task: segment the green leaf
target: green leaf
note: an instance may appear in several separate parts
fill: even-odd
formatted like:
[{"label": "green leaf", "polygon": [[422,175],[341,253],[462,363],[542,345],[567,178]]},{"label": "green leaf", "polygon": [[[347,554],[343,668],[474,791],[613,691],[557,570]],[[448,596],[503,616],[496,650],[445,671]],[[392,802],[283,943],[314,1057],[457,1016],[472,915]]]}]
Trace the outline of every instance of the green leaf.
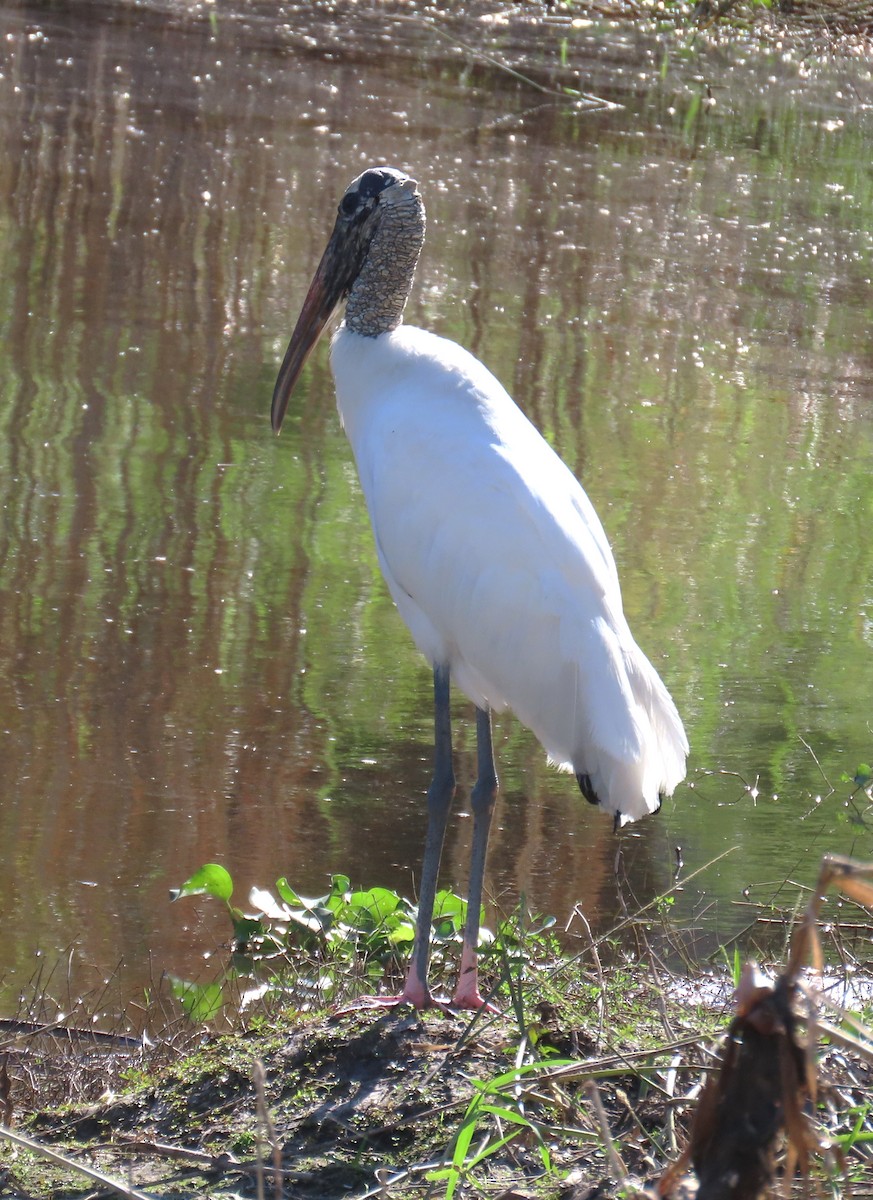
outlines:
[{"label": "green leaf", "polygon": [[189,1020],[198,1023],[209,1022],[220,1012],[223,1002],[223,991],[221,983],[217,982],[201,985],[169,975],[172,992],[182,1005]]},{"label": "green leaf", "polygon": [[375,924],[379,924],[396,911],[400,904],[400,898],[396,893],[384,888],[375,888],[365,891],[353,892],[348,901],[350,909],[357,915],[364,914]]},{"label": "green leaf", "polygon": [[[466,921],[467,911],[467,902],[452,892],[445,890],[437,893],[435,900],[433,921],[434,929],[434,936],[439,939],[448,940],[455,938],[462,932]],[[485,920],[484,905],[480,912],[480,923]]]},{"label": "green leaf", "polygon": [[452,1163],[456,1169],[463,1165],[473,1137],[476,1130],[476,1118],[478,1110],[478,1101],[474,1100],[469,1106],[457,1135],[452,1155]]},{"label": "green leaf", "polygon": [[389,942],[393,945],[401,945],[413,942],[415,937],[415,927],[413,923],[408,921],[403,921],[396,926],[388,935]]},{"label": "green leaf", "polygon": [[255,938],[263,936],[266,932],[266,928],[263,922],[257,918],[240,914],[233,919],[233,930],[235,941],[239,943],[246,943]]},{"label": "green leaf", "polygon": [[233,891],[233,884],[231,875],[224,867],[218,864],[206,864],[197,871],[178,889],[171,889],[171,899],[175,900],[187,896],[208,894],[228,904]]},{"label": "green leaf", "polygon": [[[518,1131],[515,1131],[502,1137],[496,1141],[487,1143],[474,1157],[465,1164],[468,1172],[473,1169],[490,1156],[501,1149],[515,1139],[518,1135]],[[524,1123],[529,1126],[529,1121]]]},{"label": "green leaf", "polygon": [[343,896],[350,891],[351,887],[350,879],[347,875],[341,874],[336,874],[331,877],[331,882],[330,895],[338,894]]},{"label": "green leaf", "polygon": [[276,888],[282,900],[287,904],[293,907],[302,907],[305,903],[300,897],[290,886],[287,881],[286,877],[282,876],[276,882]]},{"label": "green leaf", "polygon": [[466,919],[467,901],[452,892],[445,889],[436,893],[434,908],[434,918],[457,918],[462,922]]},{"label": "green leaf", "polygon": [[492,1114],[508,1122],[520,1125],[527,1127],[531,1124],[528,1118],[519,1113],[517,1109],[510,1109],[503,1106],[491,1104],[482,1104],[480,1111]]},{"label": "green leaf", "polygon": [[330,930],[334,921],[334,915],[330,910],[319,905],[318,901],[312,901],[312,907],[306,907],[295,910],[289,910],[286,915],[286,919],[314,934],[323,934]]}]

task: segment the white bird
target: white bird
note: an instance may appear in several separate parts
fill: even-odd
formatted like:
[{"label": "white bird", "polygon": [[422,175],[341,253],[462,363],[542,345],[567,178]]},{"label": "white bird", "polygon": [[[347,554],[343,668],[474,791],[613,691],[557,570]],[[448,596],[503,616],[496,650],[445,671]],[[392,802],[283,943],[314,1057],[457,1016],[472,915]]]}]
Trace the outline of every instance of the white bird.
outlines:
[{"label": "white bird", "polygon": [[414,179],[381,165],[359,175],[342,196],[333,233],[312,281],[277,379],[272,404],[272,429],[279,432],[293,387],[329,318],[344,300],[346,317],[332,340],[331,359],[340,418],[351,443],[384,577],[417,646],[434,668],[435,768],[428,794],[428,820],[413,955],[402,995],[383,1000],[422,1008],[434,1004],[427,978],[433,907],[445,830],[454,789],[449,698],[450,679],[477,705],[478,776],[471,798],[474,819],[467,915],[455,1007],[481,1008],[476,956],[487,840],[497,792],[489,713],[509,708],[534,732],[554,764],[575,774],[584,797],[614,815],[616,826],[654,812],[684,776],[688,742],[675,705],[658,674],[637,645],[624,616],[615,561],[597,514],[578,481],[484,365],[456,343],[401,322],[425,232],[424,207]]}]

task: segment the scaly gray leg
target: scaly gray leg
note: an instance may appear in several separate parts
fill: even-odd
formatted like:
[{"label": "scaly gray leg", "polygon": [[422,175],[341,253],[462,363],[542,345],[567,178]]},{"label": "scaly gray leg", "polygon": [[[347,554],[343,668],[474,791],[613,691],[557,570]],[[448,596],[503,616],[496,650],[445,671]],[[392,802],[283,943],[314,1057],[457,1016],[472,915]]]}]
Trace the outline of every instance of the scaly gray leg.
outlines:
[{"label": "scaly gray leg", "polygon": [[453,769],[450,706],[450,674],[448,666],[435,666],[434,672],[435,751],[433,777],[428,793],[428,822],[420,885],[416,934],[412,958],[402,997],[417,1008],[428,1007],[433,1003],[427,981],[431,929],[438,875],[448,816],[455,789],[455,778]]},{"label": "scaly gray leg", "polygon": [[493,753],[490,711],[477,708],[477,745],[478,777],[471,796],[474,823],[468,896],[468,906],[459,978],[453,1001],[454,1006],[466,1008],[482,1008],[485,1004],[478,990],[477,953],[485,862],[490,828],[496,801],[498,783]]}]

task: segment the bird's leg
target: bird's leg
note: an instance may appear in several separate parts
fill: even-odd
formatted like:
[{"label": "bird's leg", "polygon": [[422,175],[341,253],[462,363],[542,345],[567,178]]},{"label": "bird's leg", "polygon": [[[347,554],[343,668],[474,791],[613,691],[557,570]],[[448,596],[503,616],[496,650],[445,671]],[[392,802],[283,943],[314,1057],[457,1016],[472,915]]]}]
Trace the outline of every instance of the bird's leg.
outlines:
[{"label": "bird's leg", "polygon": [[427,795],[428,821],[420,885],[415,938],[411,962],[402,994],[394,996],[360,996],[340,1014],[362,1008],[391,1007],[406,1003],[420,1009],[436,1006],[447,1007],[447,1001],[435,1000],[431,995],[427,981],[431,929],[439,869],[449,811],[455,790],[455,780],[453,766],[450,708],[450,673],[448,665],[434,667],[435,750],[434,773]]},{"label": "bird's leg", "polygon": [[419,893],[418,913],[413,954],[402,997],[417,1008],[428,1007],[433,1003],[427,982],[431,930],[439,868],[450,806],[455,792],[450,709],[450,674],[448,665],[434,666],[434,708],[435,742],[434,773],[427,795],[428,821]]},{"label": "bird's leg", "polygon": [[477,708],[477,746],[478,774],[471,798],[474,820],[467,913],[459,978],[453,1000],[454,1006],[475,1009],[485,1007],[498,1011],[484,1001],[479,992],[478,983],[477,954],[485,861],[490,828],[496,800],[498,784],[493,753],[490,710]]}]

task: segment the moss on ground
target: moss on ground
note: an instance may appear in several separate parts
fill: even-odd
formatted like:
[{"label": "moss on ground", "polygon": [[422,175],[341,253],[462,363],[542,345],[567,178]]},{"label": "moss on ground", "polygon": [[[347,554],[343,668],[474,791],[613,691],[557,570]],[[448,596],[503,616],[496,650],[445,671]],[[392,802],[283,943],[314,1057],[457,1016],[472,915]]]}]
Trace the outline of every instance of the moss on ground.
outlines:
[{"label": "moss on ground", "polygon": [[[686,1022],[687,1008],[664,997],[646,1006],[642,972],[631,987],[624,973],[602,989],[596,1004],[592,980],[576,968],[574,981],[565,977],[562,1003],[537,1003],[522,1028],[511,1016],[412,1012],[276,1013],[226,1034],[201,1033],[190,1048],[159,1041],[135,1057],[117,1055],[100,1061],[104,1093],[88,1103],[41,1102],[38,1090],[17,1120],[20,1130],[154,1196],[200,1198],[251,1194],[279,1147],[285,1195],[322,1200],[364,1194],[381,1178],[396,1177],[389,1195],[419,1194],[429,1171],[445,1168],[478,1089],[524,1063],[542,1063],[485,1098],[495,1107],[514,1112],[514,1122],[484,1109],[474,1120],[473,1146],[514,1133],[512,1140],[487,1155],[469,1177],[488,1192],[514,1187],[520,1195],[559,1196],[569,1176],[580,1186],[599,1184],[609,1175],[597,1121],[585,1097],[583,1079],[592,1071],[629,1168],[645,1176],[654,1167],[653,1146],[662,1144],[666,1111],[655,1078],[667,1070],[678,1040],[687,1043],[690,1072],[696,1071],[706,1030]],[[4,1145],[0,1147],[0,1194],[74,1198],[94,1194],[90,1181]],[[446,1178],[436,1181],[434,1195],[445,1195]],[[675,1025],[665,1029],[664,1015],[672,1007]],[[562,1067],[548,1066],[568,1060],[578,1063],[575,1071]],[[48,1074],[54,1092],[60,1087],[56,1070]],[[468,1182],[462,1170],[456,1180],[463,1194]],[[51,1043],[38,1053],[56,1053]]]},{"label": "moss on ground", "polygon": [[[137,1055],[104,1055],[100,1063],[65,1051],[67,1070],[80,1072],[69,1090],[80,1095],[87,1071],[104,1089],[89,1102],[60,1103],[58,1070],[48,1071],[51,1096],[35,1090],[17,1114],[17,1128],[80,1163],[85,1162],[153,1197],[216,1198],[259,1194],[317,1200],[372,1194],[400,1197],[428,1195],[537,1197],[550,1200],[618,1190],[608,1147],[617,1148],[626,1170],[638,1181],[654,1180],[684,1141],[699,1081],[712,1062],[713,1039],[729,1017],[726,1005],[705,1005],[693,982],[659,981],[650,962],[592,976],[577,965],[551,963],[533,983],[526,999],[516,994],[526,1019],[502,1015],[386,1010],[307,1014],[291,1011],[262,1014],[229,1033],[195,1032],[156,1041]],[[92,1181],[4,1143],[0,1147],[0,1195],[81,1200],[95,1193]],[[832,1056],[827,1069],[860,1108],[870,1093],[870,1066],[853,1062],[847,1076],[843,1053]],[[25,1063],[9,1057],[10,1099],[16,1105]],[[58,1053],[30,1042],[26,1066],[33,1080],[39,1075],[39,1056]],[[542,1000],[546,975],[561,981],[560,999]],[[281,1166],[281,1190],[273,1191],[272,1164]]]}]

